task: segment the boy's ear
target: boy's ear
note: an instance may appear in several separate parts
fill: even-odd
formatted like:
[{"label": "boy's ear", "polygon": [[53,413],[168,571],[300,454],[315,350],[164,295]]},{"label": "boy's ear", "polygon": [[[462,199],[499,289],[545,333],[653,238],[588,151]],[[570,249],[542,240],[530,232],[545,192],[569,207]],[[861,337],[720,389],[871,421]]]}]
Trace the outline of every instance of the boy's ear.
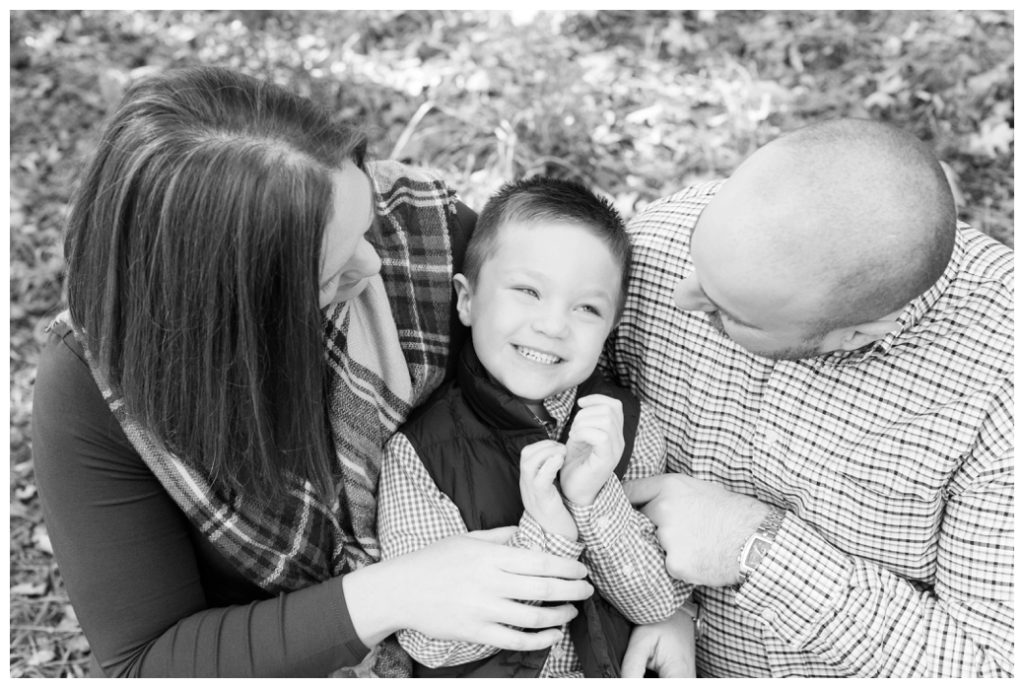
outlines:
[{"label": "boy's ear", "polygon": [[456,306],[460,321],[465,327],[471,327],[471,288],[467,278],[463,274],[459,273],[453,276],[453,285],[455,289],[457,298]]}]

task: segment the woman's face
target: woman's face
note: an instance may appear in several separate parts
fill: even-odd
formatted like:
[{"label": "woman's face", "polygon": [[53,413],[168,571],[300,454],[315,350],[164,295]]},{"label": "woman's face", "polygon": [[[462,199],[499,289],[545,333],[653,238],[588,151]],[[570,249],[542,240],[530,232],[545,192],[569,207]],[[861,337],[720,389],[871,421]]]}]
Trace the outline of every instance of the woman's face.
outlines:
[{"label": "woman's face", "polygon": [[352,163],[348,162],[333,175],[333,210],[324,232],[320,280],[319,303],[321,308],[354,298],[365,288],[368,278],[379,273],[381,266],[380,258],[365,236],[375,220],[375,203],[372,185],[366,174]]}]

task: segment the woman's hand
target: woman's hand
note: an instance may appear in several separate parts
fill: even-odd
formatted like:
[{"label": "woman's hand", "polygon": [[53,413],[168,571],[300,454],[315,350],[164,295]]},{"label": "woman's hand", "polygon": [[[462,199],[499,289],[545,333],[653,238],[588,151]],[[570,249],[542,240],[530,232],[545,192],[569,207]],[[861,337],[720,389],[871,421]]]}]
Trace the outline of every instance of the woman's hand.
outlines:
[{"label": "woman's hand", "polygon": [[521,452],[520,465],[520,491],[525,511],[547,532],[554,533],[575,541],[578,536],[578,531],[574,520],[562,501],[562,497],[555,485],[555,479],[565,459],[566,446],[551,440],[543,440],[526,446]]},{"label": "woman's hand", "polygon": [[658,623],[637,626],[633,631],[621,667],[622,678],[644,678],[645,668],[655,670],[660,678],[679,677],[695,677],[695,656],[694,623],[690,614],[683,611],[677,611],[670,617]]},{"label": "woman's hand", "polygon": [[[586,567],[576,560],[505,546],[516,527],[507,527],[445,538],[417,551],[354,571],[343,578],[346,601],[357,635],[369,647],[401,628],[410,628],[436,638],[485,644],[512,650],[534,650],[550,647],[562,637],[559,628],[578,613],[570,601],[585,599],[593,593],[593,587],[585,581]],[[519,599],[563,603],[551,607],[526,604]]]},{"label": "woman's hand", "polygon": [[621,402],[610,397],[595,394],[580,398],[578,402],[581,408],[574,420],[568,436],[566,458],[559,477],[563,494],[574,504],[587,506],[593,503],[598,493],[613,473],[622,456],[625,444],[623,436],[623,414]]}]

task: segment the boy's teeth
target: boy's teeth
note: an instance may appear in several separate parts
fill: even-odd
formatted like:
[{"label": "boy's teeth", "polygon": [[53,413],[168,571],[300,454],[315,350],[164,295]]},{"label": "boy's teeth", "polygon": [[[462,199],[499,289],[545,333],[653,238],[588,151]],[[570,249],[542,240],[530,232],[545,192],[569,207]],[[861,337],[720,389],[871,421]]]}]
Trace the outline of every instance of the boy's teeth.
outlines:
[{"label": "boy's teeth", "polygon": [[556,363],[561,360],[558,357],[523,347],[517,347],[517,351],[524,357],[528,359],[539,363],[550,364]]}]

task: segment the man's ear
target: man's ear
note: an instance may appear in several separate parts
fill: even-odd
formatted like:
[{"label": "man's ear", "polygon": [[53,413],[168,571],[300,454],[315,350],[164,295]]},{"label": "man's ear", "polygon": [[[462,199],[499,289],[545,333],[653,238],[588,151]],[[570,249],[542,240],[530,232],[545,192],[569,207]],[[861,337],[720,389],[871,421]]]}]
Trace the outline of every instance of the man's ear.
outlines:
[{"label": "man's ear", "polygon": [[453,285],[455,289],[457,298],[456,306],[460,321],[465,327],[471,327],[471,288],[468,279],[461,273],[453,275]]},{"label": "man's ear", "polygon": [[901,311],[897,311],[869,322],[844,327],[833,330],[824,336],[820,349],[821,354],[833,351],[853,351],[883,338],[898,327],[898,316]]}]

